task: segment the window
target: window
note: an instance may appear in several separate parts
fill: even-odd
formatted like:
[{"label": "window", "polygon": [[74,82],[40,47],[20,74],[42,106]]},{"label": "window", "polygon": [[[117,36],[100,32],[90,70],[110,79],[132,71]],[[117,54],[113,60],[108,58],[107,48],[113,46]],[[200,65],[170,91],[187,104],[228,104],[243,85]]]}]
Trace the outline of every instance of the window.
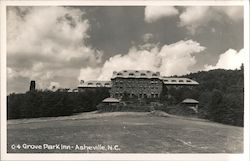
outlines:
[{"label": "window", "polygon": [[106,87],[110,86],[110,83],[105,83],[104,86]]},{"label": "window", "polygon": [[136,70],[135,72],[137,73],[140,72]]},{"label": "window", "polygon": [[156,82],[154,81],[149,82],[152,84],[153,84]]},{"label": "window", "polygon": [[116,74],[121,76],[122,74],[123,73],[118,73]]},{"label": "window", "polygon": [[88,85],[93,85],[93,83],[88,83]]},{"label": "window", "polygon": [[171,80],[171,82],[176,82],[176,80]]},{"label": "window", "polygon": [[156,76],[158,75],[154,73],[153,75],[152,73],[152,76]]},{"label": "window", "polygon": [[179,80],[179,82],[185,82],[183,80]]},{"label": "window", "polygon": [[186,82],[191,82],[191,80],[186,80]]},{"label": "window", "polygon": [[150,71],[145,71],[148,73],[150,73]]},{"label": "window", "polygon": [[134,73],[129,73],[129,76],[134,76]]},{"label": "window", "polygon": [[145,73],[141,73],[141,76],[146,76],[146,74]]}]

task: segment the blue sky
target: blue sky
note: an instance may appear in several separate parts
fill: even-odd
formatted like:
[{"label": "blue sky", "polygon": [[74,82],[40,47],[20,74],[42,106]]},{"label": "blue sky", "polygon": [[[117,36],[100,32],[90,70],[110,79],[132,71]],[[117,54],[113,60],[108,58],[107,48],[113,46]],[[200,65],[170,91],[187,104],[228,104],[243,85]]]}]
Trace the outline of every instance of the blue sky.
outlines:
[{"label": "blue sky", "polygon": [[114,70],[131,69],[160,71],[162,75],[170,76],[173,75],[182,75],[203,70],[209,70],[218,68],[231,69],[238,68],[243,61],[243,7],[235,6],[219,6],[215,7],[209,6],[191,6],[187,7],[183,6],[160,6],[156,7],[148,6],[142,6],[100,7],[96,6],[88,7],[16,7],[12,6],[7,8],[7,53],[8,93],[13,92],[24,92],[28,90],[30,80],[36,80],[39,88],[43,89],[55,86],[61,87],[76,88],[80,80],[109,80]]}]

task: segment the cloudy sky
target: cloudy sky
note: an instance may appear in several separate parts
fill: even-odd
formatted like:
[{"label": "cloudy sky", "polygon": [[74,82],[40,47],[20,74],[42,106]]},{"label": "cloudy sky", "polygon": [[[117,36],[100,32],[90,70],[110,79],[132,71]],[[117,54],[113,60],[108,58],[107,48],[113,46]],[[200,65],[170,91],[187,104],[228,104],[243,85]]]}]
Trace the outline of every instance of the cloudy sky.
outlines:
[{"label": "cloudy sky", "polygon": [[50,88],[55,85],[59,87],[76,88],[80,80],[109,80],[114,70],[131,69],[160,71],[162,75],[168,76],[175,75],[182,75],[203,70],[208,70],[220,68],[229,69],[238,69],[243,61],[243,7],[235,6],[191,6],[187,7],[181,6],[150,6],[116,7],[12,7],[7,7],[7,92],[24,92],[28,90],[30,80],[36,80],[37,87],[41,89]]}]

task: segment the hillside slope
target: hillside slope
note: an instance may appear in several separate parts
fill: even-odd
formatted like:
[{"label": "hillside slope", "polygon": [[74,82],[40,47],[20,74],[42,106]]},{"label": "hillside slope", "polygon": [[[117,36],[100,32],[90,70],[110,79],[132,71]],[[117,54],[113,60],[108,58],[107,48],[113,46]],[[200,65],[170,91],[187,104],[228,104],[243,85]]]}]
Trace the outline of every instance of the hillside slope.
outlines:
[{"label": "hillside slope", "polygon": [[178,92],[187,97],[189,96],[195,99],[199,100],[199,117],[226,124],[229,124],[239,126],[243,126],[244,106],[244,70],[242,66],[241,70],[228,70],[220,69],[208,71],[203,71],[183,76],[196,80],[200,85],[194,89],[188,91]]},{"label": "hillside slope", "polygon": [[[59,117],[43,119],[32,119],[8,120],[8,138],[7,140],[9,153],[89,153],[174,153],[239,153],[243,152],[243,128],[215,123],[213,122],[198,120],[191,120],[183,118],[172,117],[170,114],[163,117],[156,116],[149,113],[119,112],[97,114],[93,113],[84,113],[80,115],[74,116]],[[71,147],[71,149],[26,149],[22,148],[23,144],[36,145],[35,146],[47,144],[53,145],[60,144]],[[94,147],[99,145],[106,147],[105,149],[87,150],[86,147]],[[10,145],[21,145],[21,148],[12,149]],[[85,147],[85,149],[76,149],[77,146]],[[108,148],[110,146],[118,148],[112,150]]]}]

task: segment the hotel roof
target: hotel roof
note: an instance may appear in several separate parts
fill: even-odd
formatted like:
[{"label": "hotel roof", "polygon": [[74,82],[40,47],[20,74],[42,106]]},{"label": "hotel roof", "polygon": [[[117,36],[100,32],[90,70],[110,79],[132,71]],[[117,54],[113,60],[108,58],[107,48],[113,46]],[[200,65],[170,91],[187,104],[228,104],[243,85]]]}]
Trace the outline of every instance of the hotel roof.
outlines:
[{"label": "hotel roof", "polygon": [[[199,85],[199,83],[191,79],[187,78],[172,77],[160,76],[160,72],[155,72],[147,70],[124,70],[120,71],[114,71],[111,79],[120,78],[148,78],[146,79],[156,78],[162,80],[164,85]],[[81,84],[77,87],[83,88],[84,87],[106,87],[111,88],[112,86],[112,82],[110,81],[98,81],[94,80],[92,81],[88,81],[80,83]]]},{"label": "hotel roof", "polygon": [[187,78],[183,78],[169,77],[163,77],[159,78],[164,81],[162,82],[167,85],[198,85],[199,83],[191,79]]},{"label": "hotel roof", "polygon": [[113,74],[112,79],[117,78],[159,78],[160,76],[160,72],[155,72],[147,70],[124,70],[117,72],[118,71],[114,71]]},{"label": "hotel roof", "polygon": [[111,81],[96,81],[92,80],[94,81],[87,81],[83,83],[78,86],[78,87],[82,88],[80,87],[106,87],[110,88],[112,85]]}]

